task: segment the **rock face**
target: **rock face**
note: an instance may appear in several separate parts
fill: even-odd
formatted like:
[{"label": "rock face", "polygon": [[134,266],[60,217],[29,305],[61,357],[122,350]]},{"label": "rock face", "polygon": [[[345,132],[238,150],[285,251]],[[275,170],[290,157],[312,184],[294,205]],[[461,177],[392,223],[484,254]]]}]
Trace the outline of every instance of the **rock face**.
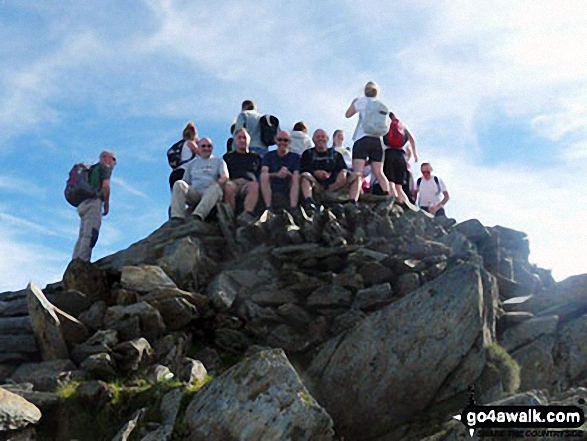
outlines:
[{"label": "rock face", "polygon": [[185,422],[189,428],[190,441],[232,439],[256,441],[261,440],[309,440],[324,441],[333,439],[332,421],[326,412],[312,397],[301,382],[299,377],[281,350],[271,350],[258,353],[245,361],[235,366],[201,390],[188,406],[185,416]]},{"label": "rock face", "polygon": [[35,424],[41,419],[41,412],[36,406],[19,396],[0,387],[0,435],[5,431],[22,429],[30,424]]},{"label": "rock face", "polygon": [[[485,297],[479,268],[468,264],[458,266],[395,303],[365,318],[346,334],[332,340],[323,347],[310,366],[308,374],[313,380],[313,392],[332,416],[341,432],[353,440],[369,439],[385,434],[388,429],[409,421],[416,414],[423,411],[434,399],[435,393],[473,347],[477,338],[482,337],[485,345],[492,344],[493,324],[485,321],[485,308],[491,307],[493,300]],[[463,388],[472,379],[463,379]]]}]

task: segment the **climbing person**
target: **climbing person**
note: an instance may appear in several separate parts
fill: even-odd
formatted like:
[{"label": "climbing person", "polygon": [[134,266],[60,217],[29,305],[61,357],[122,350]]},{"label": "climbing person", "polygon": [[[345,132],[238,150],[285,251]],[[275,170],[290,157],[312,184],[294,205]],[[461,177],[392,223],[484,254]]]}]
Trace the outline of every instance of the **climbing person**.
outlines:
[{"label": "climbing person", "polygon": [[421,163],[421,169],[422,177],[418,178],[416,185],[416,190],[414,194],[415,199],[417,196],[418,205],[421,209],[435,216],[446,216],[444,208],[449,199],[449,194],[445,185],[441,178],[432,174],[433,169],[430,163]]}]

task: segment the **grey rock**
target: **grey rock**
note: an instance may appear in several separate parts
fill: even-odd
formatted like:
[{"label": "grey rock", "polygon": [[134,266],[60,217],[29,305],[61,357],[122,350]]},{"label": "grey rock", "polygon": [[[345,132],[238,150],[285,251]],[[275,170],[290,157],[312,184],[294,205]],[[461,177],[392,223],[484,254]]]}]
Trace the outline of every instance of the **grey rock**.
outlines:
[{"label": "grey rock", "polygon": [[585,344],[585,337],[587,330],[587,314],[571,321],[564,325],[557,335],[557,340],[555,352],[556,356],[556,363],[560,366],[568,380],[572,381],[581,379],[587,376],[587,348]]},{"label": "grey rock", "polygon": [[11,317],[22,316],[28,314],[28,306],[26,298],[16,298],[16,299],[5,301],[0,301],[0,317]]},{"label": "grey rock", "polygon": [[297,303],[298,299],[296,295],[292,292],[286,289],[270,289],[272,290],[267,290],[253,293],[251,300],[255,303],[261,306],[271,306],[276,307],[288,303]]},{"label": "grey rock", "polygon": [[201,264],[202,250],[202,244],[200,240],[190,237],[185,237],[176,241],[165,247],[161,258],[157,260],[157,265],[161,267],[166,274],[171,278],[178,287],[187,290],[194,290],[198,288],[198,271]]},{"label": "grey rock", "polygon": [[90,335],[88,328],[81,322],[74,317],[54,306],[54,311],[60,322],[63,337],[67,345],[70,350],[75,345],[84,342]]},{"label": "grey rock", "polygon": [[199,314],[196,306],[181,295],[174,295],[174,291],[180,290],[159,290],[144,297],[142,299],[158,310],[162,318],[166,328],[171,331],[181,330],[191,322],[199,317]]},{"label": "grey rock", "polygon": [[23,290],[13,291],[9,291],[0,293],[0,302],[8,301],[18,299],[24,299],[26,296],[26,289],[21,289]]},{"label": "grey rock", "polygon": [[476,219],[471,219],[460,223],[454,226],[453,229],[464,235],[469,239],[474,242],[480,242],[489,238],[490,234],[486,228]]},{"label": "grey rock", "polygon": [[185,414],[185,421],[188,427],[191,440],[238,439],[243,441],[301,439],[320,441],[331,440],[333,435],[332,420],[325,411],[308,392],[281,349],[261,352],[233,367],[200,390],[190,403]]},{"label": "grey rock", "polygon": [[242,332],[232,329],[225,328],[216,330],[215,340],[215,344],[222,349],[232,352],[237,353],[245,352],[243,351],[250,345],[250,341]]},{"label": "grey rock", "polygon": [[377,262],[368,262],[362,266],[359,271],[362,277],[365,286],[369,286],[376,285],[388,282],[392,282],[394,277],[394,273],[388,268]]},{"label": "grey rock", "polygon": [[499,225],[491,228],[491,230],[498,235],[500,245],[505,248],[517,258],[523,261],[527,261],[529,254],[529,243],[527,235],[522,232],[508,228],[503,227]]},{"label": "grey rock", "polygon": [[13,373],[11,377],[11,381],[18,383],[28,382],[33,384],[36,391],[53,391],[59,384],[61,378],[63,378],[65,373],[75,369],[75,365],[69,360],[55,360],[46,362],[34,363],[26,363],[19,366]]},{"label": "grey rock", "polygon": [[365,311],[369,311],[377,309],[389,303],[393,300],[394,295],[390,283],[385,283],[380,285],[375,285],[369,288],[358,291],[353,302],[352,307],[356,309],[360,309]]},{"label": "grey rock", "polygon": [[41,411],[33,404],[19,396],[0,387],[0,431],[17,430],[24,428],[31,424],[35,424],[41,419]]},{"label": "grey rock", "polygon": [[174,376],[173,372],[166,366],[157,364],[150,366],[147,370],[147,381],[152,384],[156,384],[162,382],[171,380]]},{"label": "grey rock", "polygon": [[106,272],[101,270],[94,264],[77,259],[73,259],[69,264],[63,276],[63,284],[66,291],[78,291],[85,294],[90,302],[94,302],[100,300],[108,301],[110,298],[110,287],[108,281],[108,276]]},{"label": "grey rock", "polygon": [[500,298],[505,299],[509,299],[519,297],[523,297],[534,294],[532,287],[525,286],[518,283],[511,279],[506,278],[500,275],[497,275],[497,278],[499,289]]},{"label": "grey rock", "polygon": [[553,290],[540,295],[534,296],[531,311],[540,315],[558,315],[562,323],[568,321],[587,313],[587,274],[572,276],[556,284]]},{"label": "grey rock", "polygon": [[80,368],[85,371],[90,378],[106,381],[110,381],[116,377],[115,364],[110,354],[106,353],[92,354],[81,363]]},{"label": "grey rock", "polygon": [[179,367],[178,376],[179,380],[187,383],[192,384],[195,382],[203,382],[207,375],[207,371],[204,365],[201,361],[196,360],[186,357],[183,361],[180,368]]},{"label": "grey rock", "polygon": [[98,380],[84,382],[76,389],[76,396],[81,402],[85,406],[93,408],[100,408],[112,399],[113,395],[113,392],[105,382]]},{"label": "grey rock", "polygon": [[500,345],[509,352],[513,351],[519,347],[532,341],[543,335],[553,334],[556,330],[558,322],[558,316],[548,316],[546,317],[536,317],[525,321],[517,326],[507,329],[502,335],[500,341]]},{"label": "grey rock", "polygon": [[499,320],[498,324],[499,324],[500,328],[505,329],[518,325],[523,322],[534,317],[533,313],[523,312],[508,312],[503,314]]},{"label": "grey rock", "polygon": [[[28,315],[21,317],[12,317],[0,318],[0,335],[17,334],[31,334],[33,333],[32,329]],[[28,312],[28,306],[27,308],[27,314]]]},{"label": "grey rock", "polygon": [[7,361],[11,359],[11,353],[16,358],[21,358],[21,356],[29,354],[35,355],[39,353],[39,349],[34,334],[16,334],[14,335],[0,335],[0,355],[4,355],[4,357],[0,357]]},{"label": "grey rock", "polygon": [[270,333],[267,339],[267,344],[272,347],[281,348],[288,352],[299,352],[303,351],[309,347],[311,342],[306,337],[304,334],[298,332],[290,326],[283,324],[273,329]]},{"label": "grey rock", "polygon": [[548,400],[546,396],[540,391],[530,391],[513,395],[491,403],[489,403],[493,406],[543,406],[548,404]]},{"label": "grey rock", "polygon": [[29,314],[31,321],[31,325],[44,360],[48,360],[65,359],[69,358],[69,354],[62,330],[60,321],[56,314],[54,306],[48,301],[39,287],[33,283],[29,283],[27,290],[27,299]]},{"label": "grey rock", "polygon": [[141,439],[141,441],[167,441],[171,439],[176,419],[180,409],[182,399],[184,395],[184,391],[178,388],[167,393],[162,399],[160,409],[161,419],[163,424],[158,428]]},{"label": "grey rock", "polygon": [[[10,392],[18,395],[38,408],[42,414],[49,414],[57,409],[59,405],[59,397],[56,393],[35,391],[28,388],[29,383],[24,383],[24,387],[20,388],[21,384],[14,384],[10,390]],[[6,388],[6,384],[2,387]]]},{"label": "grey rock", "polygon": [[226,311],[230,309],[235,300],[239,290],[239,286],[227,273],[223,272],[215,277],[208,286],[207,289],[206,294],[215,308],[220,311]]},{"label": "grey rock", "polygon": [[87,327],[91,330],[95,331],[101,328],[103,324],[103,320],[106,312],[107,307],[105,301],[98,301],[92,305],[89,309],[80,314],[79,319]]},{"label": "grey rock", "polygon": [[[438,389],[482,337],[478,356],[482,356],[483,348],[491,343],[493,324],[485,322],[490,315],[480,307],[492,308],[491,290],[484,290],[479,267],[469,264],[461,264],[452,268],[433,281],[421,287],[410,295],[368,316],[347,332],[332,339],[325,344],[309,366],[308,375],[313,381],[315,393],[335,420],[343,435],[356,439],[369,439],[383,434],[392,427],[404,424],[432,403]],[[360,379],[351,388],[339,386],[348,383],[350,378]],[[390,406],[382,406],[377,403],[394,403]]]},{"label": "grey rock", "polygon": [[149,292],[161,287],[177,288],[175,284],[165,273],[160,267],[153,265],[142,265],[138,266],[126,266],[122,269],[121,282],[122,287],[131,291],[144,292]]},{"label": "grey rock", "polygon": [[155,341],[165,330],[165,325],[159,311],[144,301],[128,306],[114,306],[107,309],[104,319],[104,326],[107,328],[115,328],[116,324],[130,317],[138,317],[141,328],[141,334],[151,342]]},{"label": "grey rock", "polygon": [[344,306],[350,305],[352,301],[352,292],[339,285],[329,284],[315,290],[307,299],[307,308],[316,308]]},{"label": "grey rock", "polygon": [[301,307],[292,303],[287,303],[282,305],[277,308],[277,314],[288,324],[294,327],[294,328],[303,330],[308,328],[307,327],[310,323],[311,319],[309,315],[304,308]]},{"label": "grey rock", "polygon": [[116,346],[112,354],[115,361],[121,370],[126,372],[135,371],[141,367],[147,365],[153,353],[153,349],[149,343],[145,338],[141,338],[121,343]]},{"label": "grey rock", "polygon": [[532,312],[527,310],[530,309],[529,305],[531,305],[531,300],[535,296],[529,295],[527,296],[510,298],[502,302],[502,307],[505,312],[522,312],[520,311]]},{"label": "grey rock", "polygon": [[69,290],[65,291],[60,291],[52,296],[52,303],[61,310],[75,317],[79,317],[79,314],[91,307],[95,300],[88,295],[78,290]]},{"label": "grey rock", "polygon": [[114,437],[111,441],[127,441],[131,435],[133,431],[139,422],[140,418],[143,416],[147,409],[143,408],[138,410],[132,415],[130,420],[126,423]]},{"label": "grey rock", "polygon": [[195,359],[201,361],[207,371],[214,371],[222,365],[222,361],[218,353],[215,349],[206,347],[200,350],[194,355]]},{"label": "grey rock", "polygon": [[398,279],[397,285],[396,290],[397,288],[398,297],[402,297],[410,293],[420,287],[420,276],[416,273],[407,273],[401,275]]},{"label": "grey rock", "polygon": [[482,261],[477,254],[475,247],[465,235],[457,231],[452,231],[452,232],[439,238],[439,241],[449,248],[449,252],[445,254],[450,256],[463,259],[472,260],[479,265],[483,262]]},{"label": "grey rock", "polygon": [[335,335],[353,327],[359,322],[366,317],[365,313],[359,310],[350,310],[336,317],[333,321],[331,329],[332,333]]},{"label": "grey rock", "polygon": [[85,342],[75,347],[71,354],[71,358],[76,364],[80,364],[84,360],[91,355],[102,353],[104,352],[111,353],[114,348],[118,343],[118,338],[117,331],[113,330],[107,330],[103,331],[98,331]]},{"label": "grey rock", "polygon": [[182,333],[174,333],[166,335],[155,342],[154,347],[154,358],[158,363],[171,366],[185,356],[186,348],[188,341],[188,337]]},{"label": "grey rock", "polygon": [[511,353],[513,359],[517,362],[520,368],[520,391],[528,391],[537,389],[554,390],[563,375],[556,365],[553,357],[555,340],[555,336],[551,335],[544,335]]},{"label": "grey rock", "polygon": [[15,370],[15,367],[7,364],[0,364],[0,384],[4,383],[12,374]]}]

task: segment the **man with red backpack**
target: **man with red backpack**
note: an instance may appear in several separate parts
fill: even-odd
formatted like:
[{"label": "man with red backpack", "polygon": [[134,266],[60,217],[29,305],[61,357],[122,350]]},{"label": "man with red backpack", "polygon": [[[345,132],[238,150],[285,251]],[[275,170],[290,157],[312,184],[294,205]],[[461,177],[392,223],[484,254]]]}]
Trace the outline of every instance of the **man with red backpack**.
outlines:
[{"label": "man with red backpack", "polygon": [[396,117],[391,111],[390,113],[391,123],[389,133],[383,137],[384,144],[387,146],[384,156],[384,165],[383,170],[386,177],[394,186],[399,199],[404,202],[410,202],[410,199],[403,188],[409,180],[409,172],[406,157],[406,152],[409,160],[412,154],[416,163],[418,159],[415,140],[409,131]]}]

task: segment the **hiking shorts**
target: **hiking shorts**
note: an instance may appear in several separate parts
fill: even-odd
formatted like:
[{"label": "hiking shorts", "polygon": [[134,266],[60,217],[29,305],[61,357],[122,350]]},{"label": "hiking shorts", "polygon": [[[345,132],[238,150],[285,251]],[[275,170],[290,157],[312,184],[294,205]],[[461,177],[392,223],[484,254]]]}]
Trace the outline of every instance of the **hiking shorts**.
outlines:
[{"label": "hiking shorts", "polygon": [[383,146],[382,142],[381,137],[365,136],[354,142],[353,146],[352,159],[357,159],[366,160],[368,159],[372,162],[383,162]]},{"label": "hiking shorts", "polygon": [[407,164],[405,158],[405,152],[401,149],[389,148],[385,150],[383,171],[387,179],[395,184],[403,185],[407,179]]}]

